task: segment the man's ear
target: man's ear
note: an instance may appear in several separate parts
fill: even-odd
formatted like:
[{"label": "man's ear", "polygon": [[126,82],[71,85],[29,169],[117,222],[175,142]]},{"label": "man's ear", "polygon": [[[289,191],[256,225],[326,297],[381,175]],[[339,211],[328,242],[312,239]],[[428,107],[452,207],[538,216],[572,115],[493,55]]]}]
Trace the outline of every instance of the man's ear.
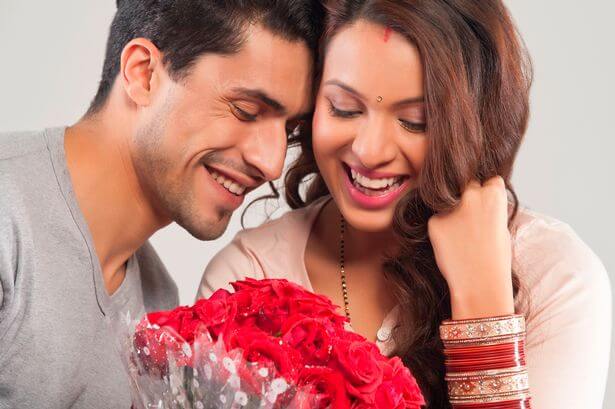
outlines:
[{"label": "man's ear", "polygon": [[149,40],[142,38],[137,38],[130,41],[124,48],[121,55],[120,78],[124,89],[128,97],[138,106],[146,106],[151,103],[153,91],[157,88],[159,78],[156,74],[156,70],[162,67],[161,54],[158,48]]}]

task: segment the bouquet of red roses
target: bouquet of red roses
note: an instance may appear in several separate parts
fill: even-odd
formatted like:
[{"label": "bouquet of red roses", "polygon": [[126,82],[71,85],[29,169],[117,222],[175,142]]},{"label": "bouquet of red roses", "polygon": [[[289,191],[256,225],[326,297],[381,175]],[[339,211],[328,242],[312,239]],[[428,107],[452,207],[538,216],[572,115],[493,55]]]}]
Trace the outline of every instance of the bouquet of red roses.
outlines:
[{"label": "bouquet of red roses", "polygon": [[347,319],[336,313],[336,307],[325,297],[315,294],[285,280],[248,280],[232,283],[235,293],[219,290],[208,299],[199,300],[192,307],[179,307],[171,311],[149,313],[124,336],[122,349],[133,387],[134,405],[139,408],[282,408],[338,408],[419,409],[425,402],[413,376],[397,357],[385,358],[375,344],[347,329]]}]

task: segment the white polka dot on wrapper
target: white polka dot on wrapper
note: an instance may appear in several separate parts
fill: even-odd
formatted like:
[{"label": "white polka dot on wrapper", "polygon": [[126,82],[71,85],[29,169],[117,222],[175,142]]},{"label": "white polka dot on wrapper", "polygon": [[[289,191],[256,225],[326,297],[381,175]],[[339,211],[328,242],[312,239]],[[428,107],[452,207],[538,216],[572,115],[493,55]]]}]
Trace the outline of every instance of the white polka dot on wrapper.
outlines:
[{"label": "white polka dot on wrapper", "polygon": [[241,391],[237,391],[235,395],[235,403],[239,404],[241,406],[246,406],[248,403],[248,397],[245,392]]},{"label": "white polka dot on wrapper", "polygon": [[226,357],[224,358],[223,359],[223,365],[224,367],[229,373],[234,374],[236,373],[236,368],[235,364],[231,358],[227,357]]},{"label": "white polka dot on wrapper", "polygon": [[184,343],[182,346],[182,349],[184,353],[187,357],[191,357],[192,355],[192,351],[190,346],[188,343]]},{"label": "white polka dot on wrapper", "polygon": [[278,395],[283,393],[287,391],[288,387],[288,385],[285,379],[281,378],[277,378],[272,381],[271,387],[272,391]]}]

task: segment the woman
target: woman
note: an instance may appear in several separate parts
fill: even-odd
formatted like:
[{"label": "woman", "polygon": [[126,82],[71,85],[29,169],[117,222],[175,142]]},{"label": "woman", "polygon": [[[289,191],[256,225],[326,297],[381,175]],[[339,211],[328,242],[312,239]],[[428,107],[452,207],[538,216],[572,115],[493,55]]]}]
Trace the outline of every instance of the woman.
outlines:
[{"label": "woman", "polygon": [[[239,278],[286,278],[333,299],[349,317],[353,330],[376,342],[384,353],[400,355],[416,376],[431,409],[472,402],[478,407],[528,407],[530,392],[534,409],[601,408],[608,362],[610,328],[610,297],[608,279],[600,261],[566,224],[520,207],[510,182],[513,163],[527,125],[530,76],[527,58],[507,11],[500,1],[463,0],[405,1],[329,1],[327,28],[323,37],[317,96],[311,132],[304,129],[291,139],[301,147],[301,154],[286,176],[286,197],[293,210],[279,219],[241,233],[211,261],[203,277],[198,296],[205,296]],[[483,384],[466,373],[490,369]],[[493,400],[509,402],[509,406],[489,406]],[[304,200],[299,191],[307,187]]]}]

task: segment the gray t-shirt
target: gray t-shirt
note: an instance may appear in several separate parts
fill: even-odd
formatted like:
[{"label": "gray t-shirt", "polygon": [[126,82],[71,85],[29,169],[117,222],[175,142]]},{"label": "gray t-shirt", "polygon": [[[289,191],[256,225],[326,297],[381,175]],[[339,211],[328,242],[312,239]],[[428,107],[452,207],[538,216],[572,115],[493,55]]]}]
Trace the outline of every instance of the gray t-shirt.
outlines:
[{"label": "gray t-shirt", "polygon": [[90,233],[75,197],[64,153],[64,127],[33,133],[0,134],[0,408],[129,408],[131,404],[129,382],[116,349],[116,341],[105,320],[120,311],[156,310],[174,308],[178,302],[177,288],[151,245],[147,243],[128,261],[126,277],[118,290],[110,297],[106,291]]}]

